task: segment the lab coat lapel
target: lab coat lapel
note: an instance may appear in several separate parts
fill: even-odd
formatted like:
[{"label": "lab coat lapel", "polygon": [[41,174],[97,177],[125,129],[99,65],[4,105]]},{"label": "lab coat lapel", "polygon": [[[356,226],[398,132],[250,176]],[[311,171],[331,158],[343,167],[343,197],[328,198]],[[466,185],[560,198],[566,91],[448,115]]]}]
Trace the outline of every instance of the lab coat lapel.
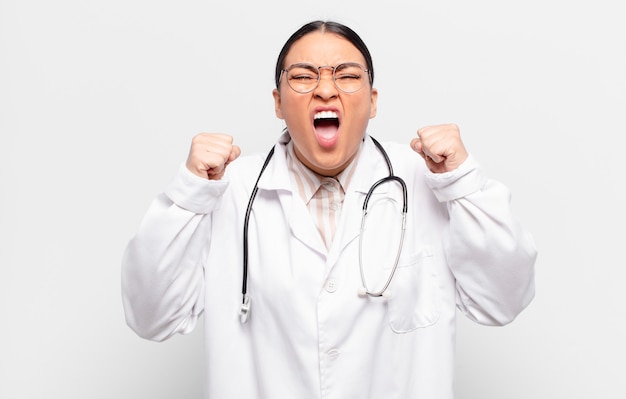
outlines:
[{"label": "lab coat lapel", "polygon": [[[314,223],[310,213],[303,201],[295,194],[290,197],[290,208],[284,208],[286,209],[290,209],[289,220],[289,226],[294,236],[312,249],[322,254],[326,254],[327,250],[321,236]],[[283,202],[283,207],[287,207],[287,204]]]},{"label": "lab coat lapel", "polygon": [[293,190],[286,160],[286,149],[285,145],[289,140],[288,135],[283,135],[276,146],[272,162],[269,163],[266,171],[259,182],[259,189],[275,190],[280,200],[282,209],[290,229],[295,238],[296,238],[314,250],[324,254],[328,251],[316,227],[306,206]]}]

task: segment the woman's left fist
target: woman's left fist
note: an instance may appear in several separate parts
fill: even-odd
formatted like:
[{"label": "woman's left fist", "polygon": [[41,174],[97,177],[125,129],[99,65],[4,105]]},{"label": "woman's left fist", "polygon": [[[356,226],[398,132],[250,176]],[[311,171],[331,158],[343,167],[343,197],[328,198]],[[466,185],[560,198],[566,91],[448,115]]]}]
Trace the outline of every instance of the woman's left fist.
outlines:
[{"label": "woman's left fist", "polygon": [[411,145],[412,149],[422,156],[431,172],[436,173],[442,173],[451,171],[456,169],[467,159],[468,155],[467,151],[461,139],[460,131],[457,125],[453,124],[444,124],[440,125],[429,126],[418,129],[416,138],[411,141]]}]

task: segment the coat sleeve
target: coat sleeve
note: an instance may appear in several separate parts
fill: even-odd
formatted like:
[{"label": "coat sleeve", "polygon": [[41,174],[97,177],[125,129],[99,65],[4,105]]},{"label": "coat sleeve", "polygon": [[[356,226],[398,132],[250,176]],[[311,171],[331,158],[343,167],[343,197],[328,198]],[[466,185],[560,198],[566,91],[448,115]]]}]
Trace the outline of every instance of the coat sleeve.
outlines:
[{"label": "coat sleeve", "polygon": [[444,247],[448,264],[456,280],[457,307],[472,320],[484,325],[504,325],[510,323],[531,301],[534,296],[534,266],[537,254],[533,239],[512,213],[510,192],[507,187],[496,181],[488,179],[471,156],[457,170],[442,174],[427,174],[427,182],[439,201],[446,203],[449,215],[449,222],[444,237]]},{"label": "coat sleeve", "polygon": [[211,213],[218,205],[228,183],[209,181],[193,175],[183,165],[167,190],[152,202],[137,231],[128,243],[123,255],[121,274],[123,303],[127,325],[143,338],[162,342],[176,333],[189,333],[195,326],[196,322],[204,307],[204,280],[203,259],[210,240]]}]

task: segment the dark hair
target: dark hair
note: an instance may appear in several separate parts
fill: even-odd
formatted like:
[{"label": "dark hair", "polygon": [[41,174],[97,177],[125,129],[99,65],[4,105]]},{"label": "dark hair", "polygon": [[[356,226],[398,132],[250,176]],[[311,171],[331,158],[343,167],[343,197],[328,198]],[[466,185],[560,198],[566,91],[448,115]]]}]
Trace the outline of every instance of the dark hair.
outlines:
[{"label": "dark hair", "polygon": [[355,46],[361,53],[365,59],[367,68],[369,72],[370,84],[373,84],[374,78],[374,71],[372,57],[366,45],[356,32],[344,25],[333,21],[325,21],[317,20],[304,25],[295,32],[291,36],[284,45],[278,57],[275,72],[275,80],[276,86],[278,89],[282,72],[284,68],[284,61],[286,56],[294,43],[307,34],[317,31],[334,33],[343,37]]}]

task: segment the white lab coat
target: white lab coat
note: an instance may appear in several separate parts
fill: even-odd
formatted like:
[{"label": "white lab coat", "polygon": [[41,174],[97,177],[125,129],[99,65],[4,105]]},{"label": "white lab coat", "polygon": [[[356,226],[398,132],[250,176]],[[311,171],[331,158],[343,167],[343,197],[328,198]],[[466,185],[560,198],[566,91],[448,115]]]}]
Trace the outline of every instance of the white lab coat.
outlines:
[{"label": "white lab coat", "polygon": [[[272,159],[259,182],[249,229],[249,274],[250,318],[246,324],[240,324],[242,272],[242,237],[245,209],[264,157],[241,157],[227,167],[227,175],[220,181],[209,181],[193,175],[183,166],[165,193],[156,198],[124,254],[122,272],[123,299],[128,325],[142,337],[158,341],[192,330],[202,312],[205,321],[206,389],[207,398],[356,398],[400,398],[453,399],[455,316],[457,307],[472,320],[485,325],[509,324],[534,296],[533,270],[536,253],[532,239],[511,213],[509,193],[505,186],[486,178],[471,157],[458,170],[437,176],[426,169],[423,160],[405,144],[384,143],[396,174],[406,180],[409,198],[406,233],[398,268],[390,286],[391,298],[358,296],[362,284],[359,266],[359,234],[364,196],[373,183],[388,174],[384,159],[367,136],[364,142],[357,169],[347,192],[332,247],[327,251],[303,201],[294,191],[287,171],[285,146],[288,136],[282,135]],[[397,253],[401,200],[394,182],[381,186],[372,197],[363,247],[363,265],[368,286],[375,289],[386,279]]]}]

